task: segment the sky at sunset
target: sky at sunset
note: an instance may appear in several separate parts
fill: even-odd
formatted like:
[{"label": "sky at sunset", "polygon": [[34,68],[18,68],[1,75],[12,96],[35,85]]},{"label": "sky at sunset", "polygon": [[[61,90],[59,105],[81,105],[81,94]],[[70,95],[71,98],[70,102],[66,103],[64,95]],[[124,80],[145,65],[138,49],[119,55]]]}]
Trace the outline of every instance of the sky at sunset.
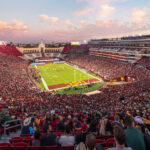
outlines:
[{"label": "sky at sunset", "polygon": [[36,42],[42,40],[46,42],[84,41],[97,38],[105,38],[125,36],[131,35],[135,35],[150,34],[150,0],[0,0],[0,40],[5,40],[9,42]]}]

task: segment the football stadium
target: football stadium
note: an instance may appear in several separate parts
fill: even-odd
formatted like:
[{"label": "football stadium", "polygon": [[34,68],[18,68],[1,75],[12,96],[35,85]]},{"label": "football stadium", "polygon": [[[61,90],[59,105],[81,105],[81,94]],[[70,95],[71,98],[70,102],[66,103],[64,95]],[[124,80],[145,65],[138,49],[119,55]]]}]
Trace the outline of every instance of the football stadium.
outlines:
[{"label": "football stadium", "polygon": [[[128,5],[127,0],[119,1],[113,0],[109,1],[93,0],[92,2],[87,0],[72,0],[59,4],[51,0],[43,2],[31,0],[35,10],[29,4],[29,2],[21,2],[14,0],[14,2],[3,1],[1,11],[8,17],[2,18],[6,21],[12,17],[21,18],[29,25],[27,26],[18,20],[14,20],[10,23],[0,20],[0,122],[0,150],[150,150],[150,34],[147,22],[143,19],[149,19],[150,14],[145,6],[143,9],[133,8],[131,17],[134,17],[134,22],[129,24],[131,26],[126,28],[127,24],[118,26],[115,19],[112,15],[120,5],[121,9],[119,14],[126,15],[122,12]],[[95,25],[93,19],[98,7],[100,10],[99,15],[102,19],[100,23],[97,21]],[[145,5],[150,6],[148,2],[138,2],[133,4],[137,7]],[[73,11],[70,18],[63,21],[63,17],[69,18],[67,8]],[[42,14],[43,11],[53,14],[60,16],[60,18],[49,15]],[[78,25],[78,29],[75,25],[78,17],[81,18]],[[40,19],[33,19],[41,12]],[[108,12],[114,20],[109,21]],[[132,35],[131,29],[137,33],[142,33]],[[86,21],[81,19],[88,17]],[[84,5],[84,10],[75,10],[83,8]],[[5,8],[9,8],[7,13]],[[63,13],[58,12],[62,9]],[[92,24],[88,23],[93,20]],[[87,16],[91,14],[91,18]]]},{"label": "football stadium", "polygon": [[[36,65],[36,67],[39,71],[41,75],[42,78],[43,76],[43,82],[45,89],[52,90],[64,88],[72,86],[77,86],[81,85],[88,84],[96,82],[100,82],[100,80],[93,76],[85,72],[83,72],[65,63],[63,64],[59,64],[55,63],[57,64],[53,64],[41,65],[43,66],[39,65],[38,68]],[[47,87],[48,84],[48,89]]]}]

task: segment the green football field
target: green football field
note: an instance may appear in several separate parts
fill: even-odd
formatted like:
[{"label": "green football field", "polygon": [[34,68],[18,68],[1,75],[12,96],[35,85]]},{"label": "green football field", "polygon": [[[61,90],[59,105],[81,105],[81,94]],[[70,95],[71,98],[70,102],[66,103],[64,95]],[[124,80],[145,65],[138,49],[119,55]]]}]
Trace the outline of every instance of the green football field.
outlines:
[{"label": "green football field", "polygon": [[80,70],[75,68],[72,66],[66,63],[62,64],[57,64],[53,63],[51,64],[37,65],[36,67],[40,73],[44,81],[42,81],[42,87],[43,85],[46,89],[46,85],[48,89],[51,90],[64,88],[68,86],[76,86],[89,83],[90,82],[100,82],[101,80],[94,76]]}]

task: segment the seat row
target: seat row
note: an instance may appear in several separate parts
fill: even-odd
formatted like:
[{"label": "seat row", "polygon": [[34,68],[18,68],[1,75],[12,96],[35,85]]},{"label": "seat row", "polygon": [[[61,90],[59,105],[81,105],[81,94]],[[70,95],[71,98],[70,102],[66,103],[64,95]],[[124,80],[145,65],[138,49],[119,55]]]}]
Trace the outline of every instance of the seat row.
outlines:
[{"label": "seat row", "polygon": [[[20,143],[17,143],[12,146],[11,143],[0,143],[0,150],[73,150],[76,148],[73,146],[61,146],[61,147],[57,145],[53,146],[28,146],[28,144],[23,142],[18,142]],[[104,150],[106,150],[110,147],[104,147]]]},{"label": "seat row", "polygon": [[0,143],[0,150],[74,150],[74,146],[64,146],[60,147],[56,145],[57,146],[28,146],[28,144],[23,142],[18,142],[20,143],[15,143],[12,147],[11,143]]}]

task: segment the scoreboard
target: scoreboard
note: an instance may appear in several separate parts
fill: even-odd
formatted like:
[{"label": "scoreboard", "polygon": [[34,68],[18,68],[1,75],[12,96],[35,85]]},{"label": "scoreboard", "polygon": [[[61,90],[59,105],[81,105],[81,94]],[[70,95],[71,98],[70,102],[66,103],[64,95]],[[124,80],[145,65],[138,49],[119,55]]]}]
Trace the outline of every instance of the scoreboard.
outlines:
[{"label": "scoreboard", "polygon": [[80,45],[80,42],[71,42],[71,45]]}]

